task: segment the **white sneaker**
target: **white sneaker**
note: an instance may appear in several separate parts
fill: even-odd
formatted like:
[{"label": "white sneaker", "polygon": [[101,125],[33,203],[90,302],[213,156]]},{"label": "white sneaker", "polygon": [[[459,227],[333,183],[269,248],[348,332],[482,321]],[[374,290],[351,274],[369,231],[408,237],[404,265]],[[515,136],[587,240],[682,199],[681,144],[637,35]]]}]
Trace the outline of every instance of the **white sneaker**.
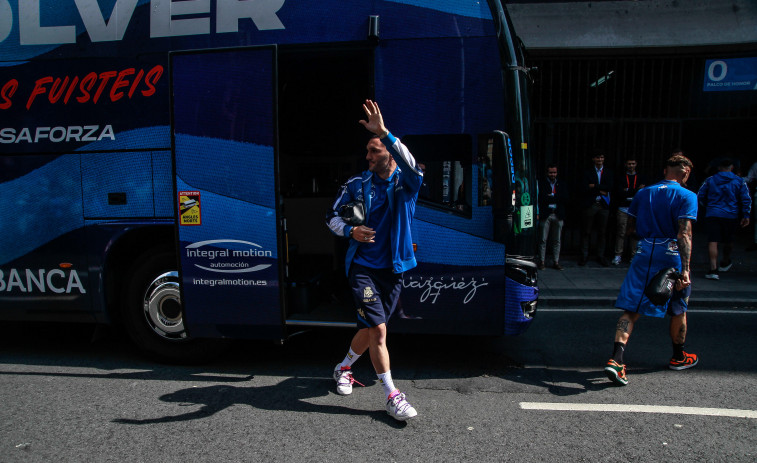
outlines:
[{"label": "white sneaker", "polygon": [[394,396],[390,397],[387,403],[386,408],[388,414],[395,419],[401,421],[405,421],[418,415],[417,412],[407,401],[404,393],[401,393],[397,391],[397,392]]},{"label": "white sneaker", "polygon": [[718,270],[710,270],[705,276],[706,279],[715,280],[719,280]]},{"label": "white sneaker", "polygon": [[731,269],[733,264],[732,261],[727,265],[724,266],[721,262],[721,266],[718,267],[718,271],[721,272],[727,272]]},{"label": "white sneaker", "polygon": [[613,259],[612,261],[612,265],[619,265],[621,262],[621,256],[616,255]]},{"label": "white sneaker", "polygon": [[341,369],[338,363],[335,368],[333,373],[333,377],[337,384],[337,393],[341,395],[348,395],[352,393],[353,388],[352,384],[356,382],[353,377],[351,369],[348,367],[345,369]]}]

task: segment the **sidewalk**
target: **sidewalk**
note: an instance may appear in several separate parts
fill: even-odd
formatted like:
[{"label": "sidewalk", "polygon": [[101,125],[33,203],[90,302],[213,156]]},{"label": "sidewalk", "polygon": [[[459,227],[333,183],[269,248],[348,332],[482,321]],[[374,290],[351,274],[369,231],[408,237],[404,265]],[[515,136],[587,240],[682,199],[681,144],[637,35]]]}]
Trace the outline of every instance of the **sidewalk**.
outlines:
[{"label": "sidewalk", "polygon": [[[590,260],[585,267],[578,266],[574,255],[559,259],[565,270],[560,271],[548,268],[539,271],[539,307],[579,306],[584,305],[613,307],[617,295],[628,268],[628,262],[624,262],[617,266],[603,267],[595,260]],[[724,308],[745,307],[757,309],[757,251],[745,252],[748,237],[741,233],[735,244],[732,258],[734,264],[730,271],[720,274],[720,280],[708,280],[703,277],[708,270],[707,245],[704,234],[695,234],[692,261],[692,294],[690,298],[690,308],[703,307]],[[547,264],[551,264],[551,258],[547,256]]]}]

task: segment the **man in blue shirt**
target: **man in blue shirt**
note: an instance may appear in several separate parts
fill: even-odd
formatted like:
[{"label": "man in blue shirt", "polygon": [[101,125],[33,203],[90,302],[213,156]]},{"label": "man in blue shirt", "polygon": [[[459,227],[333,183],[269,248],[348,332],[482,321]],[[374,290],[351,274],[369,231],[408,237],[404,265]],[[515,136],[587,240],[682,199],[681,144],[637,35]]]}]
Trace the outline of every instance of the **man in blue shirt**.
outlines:
[{"label": "man in blue shirt", "polygon": [[[690,293],[690,261],[692,245],[692,227],[697,215],[697,199],[695,194],[683,187],[693,167],[689,159],[681,155],[675,155],[667,160],[664,180],[641,190],[633,199],[628,209],[630,233],[636,233],[639,239],[639,245],[623,283],[615,306],[625,311],[616,326],[613,356],[606,364],[605,371],[609,379],[619,385],[626,385],[628,381],[623,356],[625,348],[635,323],[642,314],[662,318],[667,314],[671,316],[670,333],[673,345],[673,356],[669,363],[669,369],[681,370],[693,367],[698,363],[698,356],[684,352],[687,324],[686,312]],[[657,271],[674,266],[681,273],[670,301],[663,305],[655,305],[644,295],[644,290]]]},{"label": "man in blue shirt", "polygon": [[[719,272],[726,272],[732,268],[731,254],[733,246],[733,237],[739,226],[748,227],[751,207],[751,200],[745,180],[733,173],[733,160],[724,157],[719,164],[719,172],[705,180],[698,193],[698,198],[706,207],[706,219],[708,243],[709,270],[705,277],[712,280],[719,280]],[[723,259],[718,267],[718,243],[723,243]]]},{"label": "man in blue shirt", "polygon": [[[387,399],[386,409],[388,414],[397,420],[404,421],[417,415],[416,411],[407,401],[405,395],[395,388],[391,375],[389,354],[386,344],[387,324],[393,313],[400,295],[403,272],[416,266],[410,229],[415,206],[423,180],[423,174],[416,161],[406,147],[386,129],[378,104],[368,99],[363,106],[368,120],[359,122],[374,135],[367,145],[368,170],[350,179],[341,187],[326,222],[333,234],[351,239],[345,261],[349,281],[357,309],[358,331],[353,338],[348,352],[343,361],[336,365],[333,373],[339,395],[351,394],[354,380],[350,366],[367,350]],[[365,224],[352,227],[339,216],[340,207],[354,201],[364,202],[366,214]]]}]

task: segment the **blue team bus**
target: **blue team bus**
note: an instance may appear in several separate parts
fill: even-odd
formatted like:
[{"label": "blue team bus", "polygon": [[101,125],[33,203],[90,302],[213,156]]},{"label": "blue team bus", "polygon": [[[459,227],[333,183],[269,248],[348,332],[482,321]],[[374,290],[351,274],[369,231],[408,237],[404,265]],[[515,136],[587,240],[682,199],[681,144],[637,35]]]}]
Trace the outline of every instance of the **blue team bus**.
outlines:
[{"label": "blue team bus", "polygon": [[534,263],[534,179],[528,147],[527,71],[519,44],[502,1],[443,0],[0,0],[0,237],[0,320],[111,323],[121,325],[140,348],[165,360],[199,359],[214,351],[217,338],[285,339],[292,333],[315,326],[356,327],[344,271],[345,240],[332,235],[323,221],[340,184],[365,168],[366,131],[357,123],[363,116],[360,104],[368,97],[379,102],[391,132],[401,138],[425,169],[425,183],[416,208],[413,230],[418,266],[404,275],[402,299],[391,330],[398,332],[500,335],[524,332],[535,314],[538,291]]}]

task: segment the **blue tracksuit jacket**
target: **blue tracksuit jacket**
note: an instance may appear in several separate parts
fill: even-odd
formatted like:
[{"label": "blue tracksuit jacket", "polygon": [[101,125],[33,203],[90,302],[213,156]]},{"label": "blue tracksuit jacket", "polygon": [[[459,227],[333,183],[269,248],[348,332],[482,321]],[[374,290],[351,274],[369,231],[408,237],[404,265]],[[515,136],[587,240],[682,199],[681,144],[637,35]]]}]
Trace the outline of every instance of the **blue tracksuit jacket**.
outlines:
[{"label": "blue tracksuit jacket", "polygon": [[700,202],[706,206],[706,217],[717,217],[735,219],[742,217],[750,217],[751,205],[751,200],[746,182],[740,177],[729,171],[721,171],[705,180],[700,189],[697,195]]},{"label": "blue tracksuit jacket", "polygon": [[[394,273],[401,273],[417,266],[412,244],[411,227],[416,202],[423,180],[423,174],[417,165],[416,161],[405,145],[391,134],[380,141],[382,141],[397,164],[397,169],[390,179],[391,184],[387,192],[389,211],[392,215],[391,238],[390,248],[392,255],[392,269]],[[365,170],[361,175],[350,178],[340,189],[331,210],[327,215],[327,225],[334,234],[348,238],[352,227],[344,222],[338,213],[341,206],[355,200],[361,200],[366,204],[366,224],[371,213],[371,189],[376,187],[372,183],[373,173]],[[351,238],[346,257],[346,268],[347,274],[359,246],[366,245]]]}]

